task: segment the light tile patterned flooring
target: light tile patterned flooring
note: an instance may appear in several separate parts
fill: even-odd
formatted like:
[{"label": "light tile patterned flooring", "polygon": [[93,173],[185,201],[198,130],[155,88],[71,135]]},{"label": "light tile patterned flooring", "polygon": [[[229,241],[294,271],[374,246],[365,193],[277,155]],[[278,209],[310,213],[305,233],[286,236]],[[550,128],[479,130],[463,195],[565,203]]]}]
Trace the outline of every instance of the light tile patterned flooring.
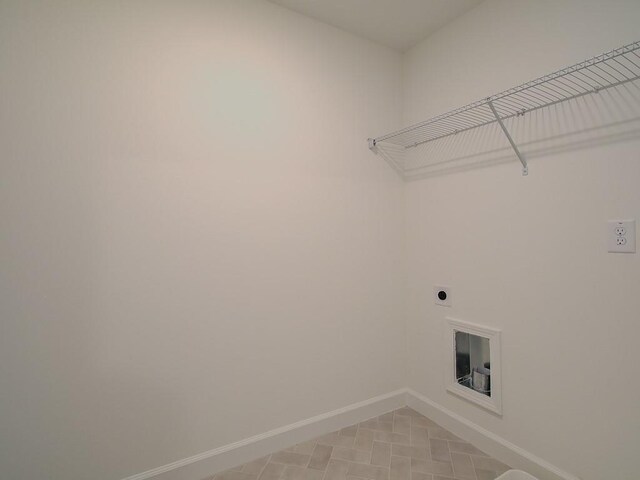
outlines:
[{"label": "light tile patterned flooring", "polygon": [[455,436],[432,421],[406,406],[397,410],[339,430],[215,475],[211,480],[468,480],[492,480],[510,468],[488,456],[470,444]]}]

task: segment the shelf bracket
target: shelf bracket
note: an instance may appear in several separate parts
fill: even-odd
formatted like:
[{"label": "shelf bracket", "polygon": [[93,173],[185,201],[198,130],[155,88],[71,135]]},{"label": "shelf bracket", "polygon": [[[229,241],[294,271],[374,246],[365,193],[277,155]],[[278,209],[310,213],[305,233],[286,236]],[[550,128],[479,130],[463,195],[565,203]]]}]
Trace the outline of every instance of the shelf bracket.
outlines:
[{"label": "shelf bracket", "polygon": [[505,126],[501,118],[495,108],[491,100],[487,98],[487,103],[492,112],[495,117],[497,122],[502,130],[518,158],[522,164],[523,168],[522,173],[523,177],[528,175],[528,166],[526,161],[519,150],[509,132]]}]

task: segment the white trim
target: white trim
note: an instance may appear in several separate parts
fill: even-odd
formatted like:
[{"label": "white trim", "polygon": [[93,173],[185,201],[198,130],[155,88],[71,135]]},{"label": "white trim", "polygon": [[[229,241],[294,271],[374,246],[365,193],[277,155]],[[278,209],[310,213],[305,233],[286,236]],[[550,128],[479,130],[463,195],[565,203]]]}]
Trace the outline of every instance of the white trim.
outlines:
[{"label": "white trim", "polygon": [[260,434],[128,477],[121,480],[200,480],[216,473],[312,438],[396,409],[406,405],[433,420],[456,435],[468,441],[495,458],[511,466],[528,472],[542,479],[549,480],[580,480],[579,478],[555,466],[524,449],[472,422],[411,389],[402,389],[382,395]]},{"label": "white trim", "polygon": [[[497,329],[447,317],[446,319],[444,361],[445,386],[448,391],[499,415],[502,415],[501,374],[501,331]],[[490,349],[491,381],[491,396],[487,396],[472,389],[461,385],[457,382],[456,372],[455,332],[463,332],[489,339]]]},{"label": "white trim", "polygon": [[475,445],[475,446],[498,460],[515,468],[523,470],[533,475],[546,480],[581,480],[576,476],[567,472],[530,452],[514,444],[494,433],[478,425],[411,389],[407,389],[407,402],[408,406],[431,419],[456,435]]},{"label": "white trim", "polygon": [[382,395],[281,427],[205,452],[127,477],[122,480],[144,480],[153,478],[155,480],[190,480],[206,478],[213,474],[312,438],[396,409],[406,405],[406,389],[401,389]]}]

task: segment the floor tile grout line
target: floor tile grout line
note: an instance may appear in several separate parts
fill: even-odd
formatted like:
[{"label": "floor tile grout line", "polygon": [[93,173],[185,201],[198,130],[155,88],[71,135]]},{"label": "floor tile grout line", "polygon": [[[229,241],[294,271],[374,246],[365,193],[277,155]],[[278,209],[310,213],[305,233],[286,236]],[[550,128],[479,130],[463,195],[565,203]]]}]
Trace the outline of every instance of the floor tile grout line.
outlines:
[{"label": "floor tile grout line", "polygon": [[462,443],[468,445],[472,447],[480,453],[455,452],[452,453],[466,453],[469,455],[473,455],[485,457],[490,458],[492,458],[484,452],[476,447],[471,443],[463,440],[450,440],[446,439],[450,453],[451,451],[451,443]]},{"label": "floor tile grout line", "polygon": [[[256,478],[256,480],[259,480],[267,466],[270,462],[271,460],[272,454],[269,454],[267,458],[267,460],[262,468]],[[278,476],[279,480],[281,475]]]},{"label": "floor tile grout line", "polygon": [[310,453],[309,459],[305,468],[309,468],[309,464],[310,464],[313,457],[313,453],[314,453],[318,445],[317,441],[316,444],[315,444],[311,454]]},{"label": "floor tile grout line", "polygon": [[[450,448],[449,444],[449,440],[445,440],[441,439],[433,438],[433,440],[440,440],[445,442],[447,449],[447,453],[449,458],[449,462],[452,463],[452,457]],[[432,459],[433,461],[433,452],[431,451],[432,445],[431,447],[431,442],[432,438],[430,436],[429,439],[429,452]]]},{"label": "floor tile grout line", "polygon": [[[324,480],[329,469],[329,465],[331,461],[331,458],[329,458],[329,460],[325,469],[323,473],[322,478],[321,480]],[[317,443],[316,444],[317,446]]]},{"label": "floor tile grout line", "polygon": [[[473,475],[474,478],[471,480],[477,480],[477,476],[475,466],[473,463],[472,459],[470,458],[470,459]],[[451,463],[453,474],[454,472],[454,477],[456,477],[459,475],[456,473],[456,469],[452,459]],[[467,455],[467,456],[471,457],[469,456],[471,455]]]}]

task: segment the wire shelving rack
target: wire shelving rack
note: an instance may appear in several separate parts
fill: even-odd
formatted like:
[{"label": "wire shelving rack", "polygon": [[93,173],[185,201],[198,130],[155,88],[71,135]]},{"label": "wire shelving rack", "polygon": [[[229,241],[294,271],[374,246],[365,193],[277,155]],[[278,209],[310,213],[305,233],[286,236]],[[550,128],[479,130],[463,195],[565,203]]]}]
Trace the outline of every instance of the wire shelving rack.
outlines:
[{"label": "wire shelving rack", "polygon": [[497,124],[505,135],[516,156],[522,164],[523,176],[528,174],[527,162],[504,123],[505,120],[525,115],[531,112],[584,96],[590,95],[640,79],[640,41],[627,45],[549,74],[494,95],[397,131],[369,139],[369,148],[382,156],[401,176],[406,177],[401,156],[403,151],[488,125]]}]

